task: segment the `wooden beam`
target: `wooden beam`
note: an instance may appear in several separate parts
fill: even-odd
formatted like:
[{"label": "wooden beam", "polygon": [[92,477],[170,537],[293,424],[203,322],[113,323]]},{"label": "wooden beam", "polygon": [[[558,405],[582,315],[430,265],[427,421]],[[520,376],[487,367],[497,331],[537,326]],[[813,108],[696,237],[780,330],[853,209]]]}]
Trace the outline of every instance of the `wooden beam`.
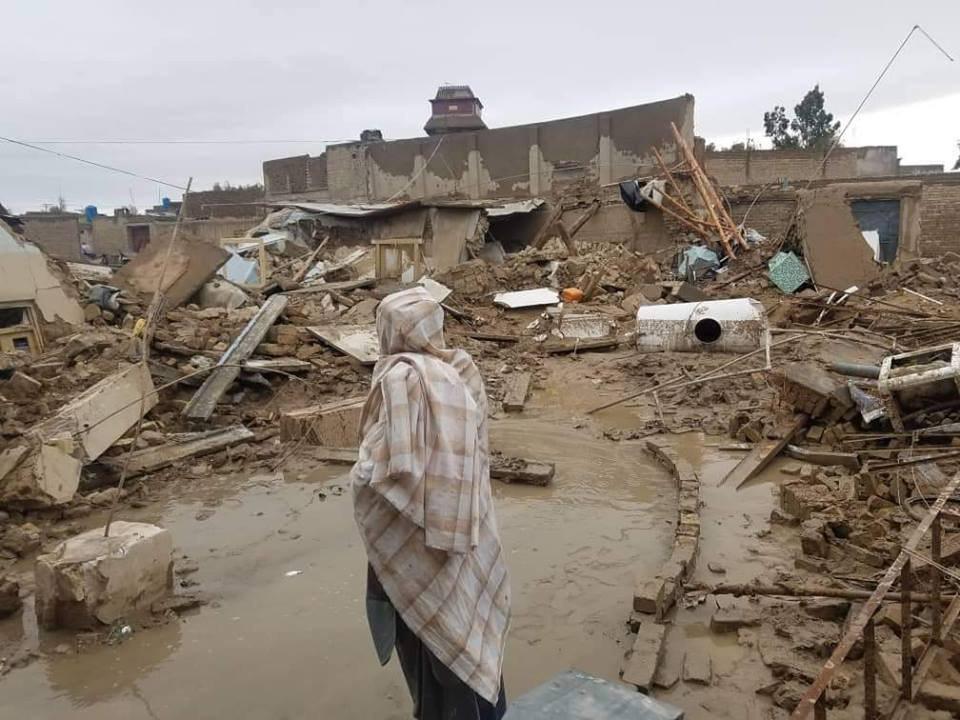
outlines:
[{"label": "wooden beam", "polygon": [[734,467],[721,482],[721,485],[731,480],[736,482],[736,488],[738,489],[768,466],[784,449],[791,441],[795,434],[809,423],[809,416],[802,414],[795,416],[794,421],[779,440],[764,440],[756,444],[752,451]]},{"label": "wooden beam", "polygon": [[[150,473],[185,459],[212,453],[237,444],[251,440],[256,436],[253,432],[241,425],[193,434],[193,439],[183,440],[131,452],[127,461],[126,471],[128,478]],[[120,470],[125,461],[125,456],[100,460],[101,464]]]},{"label": "wooden beam", "polygon": [[184,409],[182,414],[189,419],[200,420],[207,420],[213,412],[219,400],[238,376],[244,363],[253,353],[287,305],[288,299],[284,294],[276,294],[267,299],[260,309],[220,358],[218,365],[207,377],[200,389],[196,392]]}]

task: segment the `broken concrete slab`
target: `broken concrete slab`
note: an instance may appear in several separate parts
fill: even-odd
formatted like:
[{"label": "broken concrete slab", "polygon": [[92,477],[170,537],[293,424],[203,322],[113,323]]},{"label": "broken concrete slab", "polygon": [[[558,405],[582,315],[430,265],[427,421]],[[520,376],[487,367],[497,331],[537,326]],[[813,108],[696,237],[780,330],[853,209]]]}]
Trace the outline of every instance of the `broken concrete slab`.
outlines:
[{"label": "broken concrete slab", "polygon": [[37,557],[35,569],[37,619],[42,627],[50,629],[60,627],[78,629],[110,624],[139,611],[148,610],[153,603],[171,593],[173,578],[173,544],[170,532],[157,526],[141,523],[115,521],[111,526],[110,537],[104,537],[104,528],[90,530],[63,542],[53,552]]},{"label": "broken concrete slab", "polygon": [[358,443],[360,417],[366,400],[364,396],[357,396],[339,401],[283,412],[280,417],[280,440],[285,441],[301,441],[315,445],[335,447],[352,447]]},{"label": "broken concrete slab", "polygon": [[512,457],[507,457],[496,454],[491,456],[490,463],[490,477],[506,483],[520,483],[538,486],[548,486],[554,478],[556,467],[554,463],[548,463]]},{"label": "broken concrete slab", "polygon": [[711,617],[710,626],[712,631],[719,633],[734,632],[744,627],[755,627],[760,625],[761,619],[759,611],[752,608],[744,608],[732,606],[718,608]]},{"label": "broken concrete slab", "polygon": [[141,416],[150,411],[158,402],[149,367],[137,363],[105,378],[74,398],[52,417],[34,426],[28,431],[28,435],[42,440],[67,434],[78,439],[83,451],[83,461],[88,462],[95,460],[137,423]]},{"label": "broken concrete slab", "polygon": [[505,383],[504,397],[502,403],[504,411],[509,412],[518,412],[523,410],[528,392],[532,373],[526,372],[512,374],[508,377]]},{"label": "broken concrete slab", "polygon": [[158,290],[164,294],[166,309],[176,308],[184,303],[205,284],[230,257],[229,251],[213,244],[181,237],[177,239],[169,254],[166,271],[162,271],[171,240],[160,240],[150,243],[131,261],[117,270],[113,277],[113,284],[132,293],[148,297]]},{"label": "broken concrete slab", "polygon": [[539,288],[537,289],[499,293],[494,296],[494,304],[510,309],[517,309],[559,304],[560,300],[559,293],[553,288]]},{"label": "broken concrete slab", "polygon": [[74,325],[82,325],[84,321],[83,309],[74,297],[65,290],[70,283],[62,283],[55,273],[53,266],[39,247],[17,235],[10,227],[0,219],[0,303],[35,304],[45,322],[54,322],[58,319]]},{"label": "broken concrete slab", "polygon": [[313,326],[306,328],[310,333],[332,347],[366,365],[374,364],[379,358],[379,342],[374,323],[360,325]]},{"label": "broken concrete slab", "polygon": [[627,655],[621,672],[621,676],[624,682],[635,685],[641,692],[648,693],[652,688],[655,675],[663,654],[666,626],[653,622],[641,624],[632,648]]},{"label": "broken concrete slab", "polygon": [[70,434],[45,439],[41,442],[34,442],[29,446],[19,445],[5,452],[0,464],[8,468],[7,472],[0,476],[0,506],[27,508],[49,507],[69,502],[78,489],[83,462],[80,458],[83,452],[76,440]]},{"label": "broken concrete slab", "polygon": [[210,454],[253,439],[255,434],[244,426],[239,425],[230,427],[195,433],[180,433],[173,442],[127,453],[117,457],[101,460],[101,463],[119,471],[126,465],[127,477],[134,477],[152,472],[185,459]]},{"label": "broken concrete slab", "polygon": [[185,417],[195,420],[207,420],[214,411],[217,403],[240,373],[242,365],[253,353],[286,307],[288,299],[285,295],[273,295],[268,298],[221,357],[216,368],[208,375],[200,389],[193,396],[182,412]]},{"label": "broken concrete slab", "polygon": [[835,290],[843,290],[852,286],[865,287],[878,276],[881,267],[874,259],[873,251],[864,239],[855,217],[846,199],[846,190],[840,186],[798,191],[798,203],[799,233],[802,241],[806,263],[816,284]]},{"label": "broken concrete slab", "polygon": [[694,653],[688,652],[684,658],[682,676],[684,682],[705,685],[710,685],[712,682],[712,659],[709,653],[703,652]]}]

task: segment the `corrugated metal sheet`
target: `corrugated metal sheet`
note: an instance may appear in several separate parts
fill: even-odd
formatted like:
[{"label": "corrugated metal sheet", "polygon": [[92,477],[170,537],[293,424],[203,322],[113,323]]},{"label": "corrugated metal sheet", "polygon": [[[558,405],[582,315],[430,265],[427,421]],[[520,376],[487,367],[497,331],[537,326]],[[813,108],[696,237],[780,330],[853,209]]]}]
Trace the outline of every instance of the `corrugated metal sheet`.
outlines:
[{"label": "corrugated metal sheet", "polygon": [[531,212],[539,208],[544,204],[544,200],[537,198],[532,199],[506,203],[496,207],[487,207],[486,212],[489,217],[503,217],[518,214],[523,214]]},{"label": "corrugated metal sheet", "polygon": [[268,207],[281,208],[295,208],[309,213],[322,214],[340,217],[368,217],[389,214],[420,206],[420,201],[413,201],[397,203],[349,204],[287,201],[267,203]]}]

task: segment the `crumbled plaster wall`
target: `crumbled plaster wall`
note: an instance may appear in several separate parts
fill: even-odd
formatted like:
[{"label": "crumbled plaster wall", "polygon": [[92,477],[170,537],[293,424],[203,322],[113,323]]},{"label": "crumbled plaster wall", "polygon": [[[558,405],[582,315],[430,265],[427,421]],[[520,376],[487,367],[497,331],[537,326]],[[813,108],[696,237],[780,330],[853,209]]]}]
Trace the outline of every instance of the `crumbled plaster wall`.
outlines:
[{"label": "crumbled plaster wall", "polygon": [[[651,148],[656,146],[670,163],[678,156],[669,123],[675,123],[686,141],[693,144],[694,97],[687,95],[676,98],[607,112],[528,125],[385,142],[340,144],[326,148],[326,195],[331,201],[346,202],[455,197],[478,199],[487,198],[559,196],[572,187],[596,186],[652,172],[656,165]],[[306,180],[307,156],[264,162],[264,178],[269,198],[300,197],[311,190]]]}]

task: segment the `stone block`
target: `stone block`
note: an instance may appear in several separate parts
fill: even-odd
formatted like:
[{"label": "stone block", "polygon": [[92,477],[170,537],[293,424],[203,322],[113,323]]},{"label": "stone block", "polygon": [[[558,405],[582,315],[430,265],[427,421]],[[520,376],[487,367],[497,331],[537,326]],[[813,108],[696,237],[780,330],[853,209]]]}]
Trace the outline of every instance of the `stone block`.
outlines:
[{"label": "stone block", "polygon": [[664,604],[664,591],[665,581],[659,577],[638,582],[635,588],[633,603],[633,609],[640,613],[658,615],[662,614],[661,610]]},{"label": "stone block", "polygon": [[78,629],[107,625],[136,612],[148,610],[151,604],[170,593],[173,580],[172,538],[169,531],[149,524],[117,521],[111,525],[110,537],[103,537],[103,528],[90,530],[63,542],[52,552],[38,557],[35,565],[36,609],[39,624],[45,628],[64,627]]},{"label": "stone block", "polygon": [[17,611],[21,606],[22,602],[19,595],[20,589],[19,583],[11,578],[0,577],[0,618],[8,616]]},{"label": "stone block", "polygon": [[783,511],[802,520],[808,519],[812,513],[826,508],[830,503],[829,493],[825,486],[814,484],[807,484],[800,482],[794,482],[780,486],[780,504]]},{"label": "stone block", "polygon": [[657,668],[663,655],[666,626],[655,623],[644,623],[640,627],[632,649],[626,657],[621,675],[624,682],[635,685],[642,692],[646,693],[650,691]]},{"label": "stone block", "polygon": [[716,610],[711,618],[710,626],[712,631],[719,633],[734,632],[743,627],[752,627],[759,626],[761,622],[759,611],[751,608],[727,607]]},{"label": "stone block", "polygon": [[684,682],[705,685],[710,685],[712,682],[712,658],[708,653],[704,652],[692,653],[688,652],[684,659],[682,675]]},{"label": "stone block", "polygon": [[844,620],[850,609],[851,605],[850,601],[841,599],[831,598],[824,598],[811,601],[804,606],[804,611],[808,616],[822,620],[839,622]]},{"label": "stone block", "polygon": [[360,416],[366,397],[355,397],[331,403],[304,408],[283,413],[280,418],[280,437],[282,441],[298,440],[302,439],[311,444],[329,447],[356,447],[358,440]]},{"label": "stone block", "polygon": [[805,530],[801,532],[800,540],[802,552],[806,555],[822,558],[829,558],[829,545],[826,539],[821,533],[815,531]]}]

